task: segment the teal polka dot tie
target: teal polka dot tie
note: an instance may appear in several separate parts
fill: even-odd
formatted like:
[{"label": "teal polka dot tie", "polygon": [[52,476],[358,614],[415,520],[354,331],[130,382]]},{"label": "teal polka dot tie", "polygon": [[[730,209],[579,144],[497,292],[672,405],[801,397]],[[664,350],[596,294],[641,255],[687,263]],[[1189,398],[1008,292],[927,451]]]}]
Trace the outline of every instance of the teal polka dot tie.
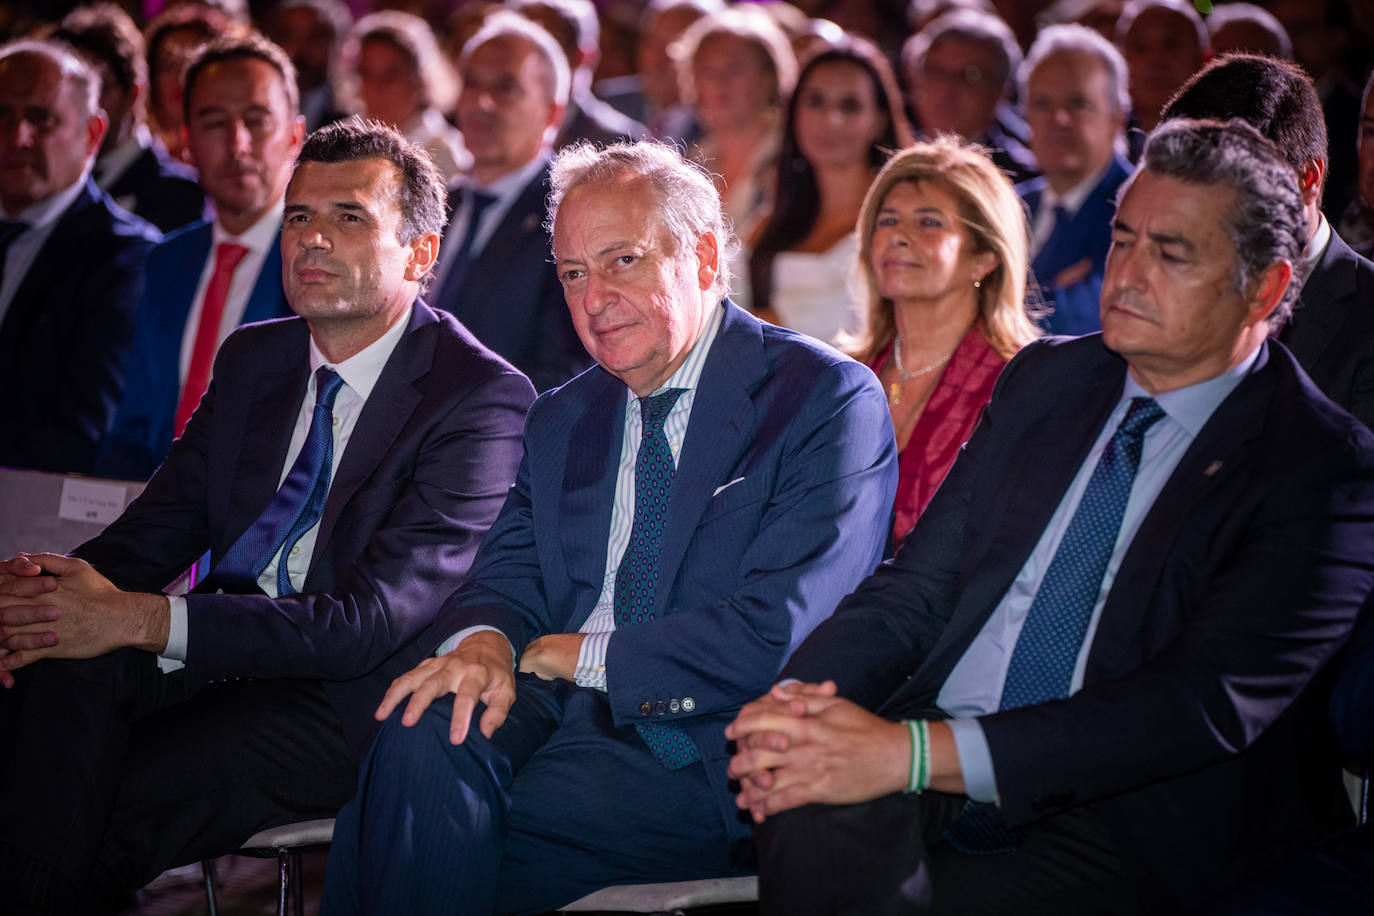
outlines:
[{"label": "teal polka dot tie", "polygon": [[[659,562],[663,532],[675,467],[663,427],[668,414],[685,389],[669,389],[656,395],[640,399],[643,432],[635,463],[635,497],[633,521],[629,540],[616,573],[613,607],[616,626],[620,628],[655,620],[655,599],[659,578]],[[661,765],[669,769],[685,767],[699,759],[699,752],[694,742],[679,726],[660,723],[638,723],[635,728]]]}]

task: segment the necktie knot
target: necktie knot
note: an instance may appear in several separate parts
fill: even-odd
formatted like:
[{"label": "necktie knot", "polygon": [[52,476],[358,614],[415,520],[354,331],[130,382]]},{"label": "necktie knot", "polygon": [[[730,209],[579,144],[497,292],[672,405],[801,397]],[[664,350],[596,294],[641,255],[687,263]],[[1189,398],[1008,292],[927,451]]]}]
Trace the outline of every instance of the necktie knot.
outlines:
[{"label": "necktie knot", "polygon": [[469,235],[475,231],[477,222],[483,213],[498,200],[497,196],[483,191],[472,190],[470,194],[472,209],[469,225]]},{"label": "necktie knot", "polygon": [[686,389],[675,388],[663,391],[658,394],[640,398],[641,414],[643,426],[645,434],[661,430],[673,406]]},{"label": "necktie knot", "polygon": [[1131,400],[1128,410],[1117,431],[1117,436],[1124,436],[1138,439],[1142,437],[1155,422],[1164,417],[1165,413],[1153,398],[1137,397]]},{"label": "necktie knot", "polygon": [[339,390],[343,384],[342,378],[332,369],[327,366],[321,365],[315,373],[316,383],[316,405],[332,411],[333,405]]},{"label": "necktie knot", "polygon": [[225,272],[231,274],[242,260],[250,251],[247,247],[234,243],[225,242],[218,245],[216,249],[216,263],[215,268],[216,272]]}]

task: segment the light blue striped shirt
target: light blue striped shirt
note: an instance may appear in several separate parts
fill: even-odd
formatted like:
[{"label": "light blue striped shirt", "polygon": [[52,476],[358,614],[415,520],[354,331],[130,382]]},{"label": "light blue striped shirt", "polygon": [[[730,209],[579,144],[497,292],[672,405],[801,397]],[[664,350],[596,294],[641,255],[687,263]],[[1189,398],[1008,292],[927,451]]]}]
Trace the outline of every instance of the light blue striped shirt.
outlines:
[{"label": "light blue striped shirt", "polygon": [[[581,645],[574,681],[580,686],[606,690],[605,658],[608,644],[616,629],[613,612],[616,573],[629,541],[634,515],[636,458],[642,437],[642,418],[639,398],[627,387],[627,402],[607,550],[607,561],[601,593],[596,605],[579,631],[588,635]],[[664,431],[676,467],[680,456],[703,366],[722,321],[724,305],[717,307],[684,362],[655,393],[672,388],[685,389],[665,418]]]},{"label": "light blue striped shirt", "polygon": [[[1100,457],[1123,419],[1131,398],[1151,396],[1127,373],[1119,403],[1109,416],[1037,544],[1005,595],[948,676],[937,697],[937,707],[948,713],[968,797],[989,803],[997,800],[996,778],[986,737],[976,717],[997,712],[1011,656],[1036,593]],[[1166,415],[1145,433],[1140,462],[1117,537],[1076,663],[1069,691],[1070,696],[1082,688],[1089,654],[1105,602],[1122,560],[1139,527],[1189,446],[1219,406],[1251,370],[1258,353],[1258,347],[1236,367],[1214,378],[1154,397]]]}]

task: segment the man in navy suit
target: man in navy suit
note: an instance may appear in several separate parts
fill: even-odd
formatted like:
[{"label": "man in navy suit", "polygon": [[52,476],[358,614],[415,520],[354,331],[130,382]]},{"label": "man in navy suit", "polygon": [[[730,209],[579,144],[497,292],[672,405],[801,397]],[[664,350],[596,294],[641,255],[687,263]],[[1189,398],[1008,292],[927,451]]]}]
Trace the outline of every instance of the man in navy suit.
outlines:
[{"label": "man in navy suit", "polygon": [[153,227],[114,205],[90,180],[90,171],[107,126],[98,104],[99,79],[86,63],[60,44],[24,42],[0,48],[0,386],[12,395],[0,440],[0,465],[54,471],[90,472],[99,441],[107,429],[120,391],[121,368],[131,337],[133,307],[141,292],[144,259],[160,235]]},{"label": "man in navy suit", "polygon": [[[107,894],[136,888],[169,866],[232,851],[254,832],[269,826],[333,814],[354,790],[357,758],[375,726],[371,714],[389,681],[422,659],[419,637],[464,575],[516,472],[523,416],[534,394],[527,380],[457,324],[416,298],[437,253],[443,217],[443,182],[429,157],[388,128],[354,123],[323,128],[307,142],[288,190],[282,248],[288,297],[300,317],[242,328],[224,343],[205,399],[140,497],[105,531],[68,557],[41,554],[0,563],[0,686],[0,728],[7,738],[0,780],[13,788],[0,829],[0,910],[95,914],[108,908]],[[208,548],[211,573],[192,594],[170,598],[159,591]]]},{"label": "man in navy suit", "polygon": [[542,28],[510,11],[492,16],[463,49],[459,67],[462,84],[457,121],[475,161],[471,175],[455,183],[451,197],[452,220],[437,273],[434,304],[458,317],[481,341],[526,373],[540,392],[557,386],[586,368],[591,362],[573,328],[553,266],[548,259],[549,235],[543,224],[551,142],[563,119],[569,91],[568,64],[556,42]]},{"label": "man in navy suit", "polygon": [[137,307],[135,335],[126,366],[124,393],[97,461],[97,471],[105,476],[146,480],[159,465],[205,390],[215,350],[238,325],[290,315],[283,293],[279,238],[283,195],[304,134],[292,64],[283,51],[259,35],[226,39],[205,49],[187,70],[185,101],[188,146],[215,211],[214,219],[192,223],[173,233],[149,255],[144,294]]},{"label": "man in navy suit", "polygon": [[1248,54],[1230,54],[1213,61],[1192,77],[1168,104],[1163,117],[1240,117],[1276,143],[1298,175],[1303,197],[1307,235],[1300,295],[1291,320],[1279,330],[1278,336],[1324,393],[1365,423],[1374,428],[1374,263],[1355,253],[1323,215],[1321,205],[1328,172],[1328,137],[1320,99],[1310,76],[1293,62]]},{"label": "man in navy suit", "polygon": [[1053,308],[1044,324],[1049,333],[1077,335],[1100,330],[1098,303],[1110,240],[1110,225],[1118,189],[1131,171],[1123,155],[1125,115],[1127,109],[1126,66],[1118,50],[1095,32],[1079,25],[1060,25],[1043,29],[1031,48],[1021,70],[1021,94],[1031,132],[1031,146],[1043,175],[1017,186],[1031,220],[1032,269],[1045,303]]},{"label": "man in navy suit", "polygon": [[339,815],[323,908],[336,913],[544,912],[606,884],[735,875],[752,867],[747,828],[737,818],[726,783],[724,727],[742,702],[771,682],[790,651],[879,560],[896,479],[895,447],[882,391],[864,367],[795,333],[761,324],[724,298],[731,241],[711,179],[667,146],[648,143],[600,150],[581,144],[559,154],[552,171],[555,258],[572,319],[598,365],[536,402],[527,421],[524,458],[515,486],[482,547],[468,582],[446,603],[426,640],[440,652],[394,682],[377,714],[388,721],[368,758],[357,798]]},{"label": "man in navy suit", "polygon": [[122,207],[152,223],[165,233],[202,218],[206,196],[197,182],[194,169],[172,159],[153,138],[146,122],[147,71],[145,41],[129,15],[119,6],[108,4],[80,6],[65,17],[49,38],[69,44],[98,71],[101,82],[100,105],[110,123],[92,174],[98,185]]},{"label": "man in navy suit", "polygon": [[1179,120],[1158,127],[1117,209],[1102,301],[1103,334],[1031,345],[1008,364],[975,434],[903,548],[800,646],[770,693],[747,707],[726,732],[740,746],[729,773],[743,782],[739,802],[756,820],[764,913],[1170,913],[1190,911],[1209,896],[1351,821],[1326,714],[1326,664],[1342,646],[1374,581],[1374,435],[1318,392],[1285,348],[1266,339],[1296,298],[1291,280],[1304,242],[1303,206],[1295,176],[1274,145],[1243,124]]}]

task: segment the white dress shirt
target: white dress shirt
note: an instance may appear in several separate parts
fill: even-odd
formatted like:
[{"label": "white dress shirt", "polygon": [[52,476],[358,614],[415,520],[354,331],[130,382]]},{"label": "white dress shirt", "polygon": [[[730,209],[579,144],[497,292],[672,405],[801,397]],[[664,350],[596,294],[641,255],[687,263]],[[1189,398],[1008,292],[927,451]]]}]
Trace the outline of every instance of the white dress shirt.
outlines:
[{"label": "white dress shirt", "polygon": [[546,167],[552,153],[547,148],[523,166],[499,177],[488,185],[480,185],[470,177],[463,177],[453,182],[450,187],[464,192],[448,224],[432,288],[436,292],[441,289],[447,274],[468,232],[472,211],[472,190],[491,195],[497,198],[483,211],[470,252],[470,258],[476,258],[526,186]]},{"label": "white dress shirt", "polygon": [[220,320],[216,346],[221,345],[226,337],[240,325],[262,268],[273,246],[277,244],[277,237],[282,224],[284,200],[280,200],[243,233],[237,236],[226,232],[217,218],[212,224],[211,244],[184,328],[179,361],[179,386],[184,386],[194,350],[206,293],[214,272],[217,248],[222,242],[243,245],[249,251],[235,268]]},{"label": "white dress shirt", "polygon": [[[330,481],[332,485],[360,414],[384,367],[408,326],[412,310],[409,306],[400,319],[372,344],[342,362],[331,366],[343,381],[333,407],[333,454]],[[279,479],[280,487],[304,445],[314,413],[316,385],[315,372],[321,366],[329,364],[312,337],[309,346],[310,375]],[[165,672],[180,668],[186,656],[187,632],[186,598],[170,595],[171,623],[168,644],[158,663]],[[287,577],[296,591],[303,589],[318,534],[318,522],[306,531],[291,550],[287,560]],[[278,558],[274,557],[263,570],[257,581],[263,593],[273,597],[281,597],[277,591]]]}]

